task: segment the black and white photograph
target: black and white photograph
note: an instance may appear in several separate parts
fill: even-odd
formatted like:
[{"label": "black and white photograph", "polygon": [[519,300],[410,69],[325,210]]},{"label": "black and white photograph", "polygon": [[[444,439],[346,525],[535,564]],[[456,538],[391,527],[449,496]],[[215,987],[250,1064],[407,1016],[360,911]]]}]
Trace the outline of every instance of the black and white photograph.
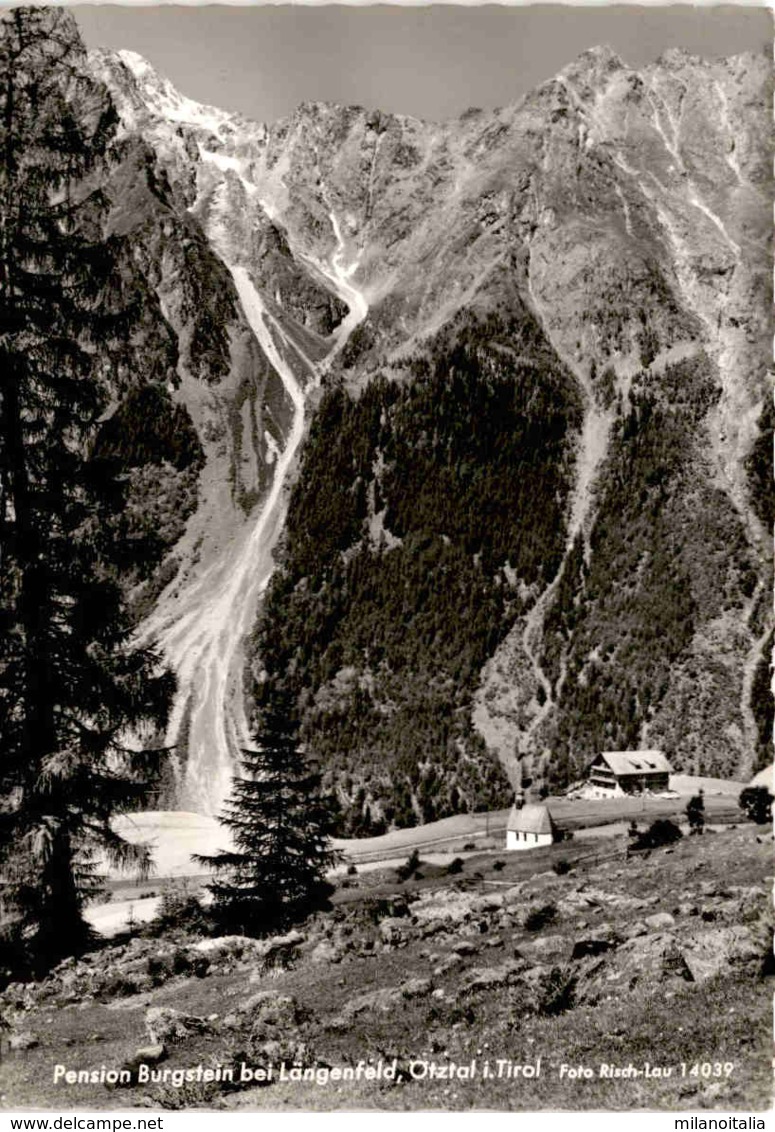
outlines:
[{"label": "black and white photograph", "polygon": [[762,1130],[773,1092],[773,248],[773,14],[761,6],[32,5],[0,4],[0,1112],[372,1112],[661,1113],[735,1116]]}]

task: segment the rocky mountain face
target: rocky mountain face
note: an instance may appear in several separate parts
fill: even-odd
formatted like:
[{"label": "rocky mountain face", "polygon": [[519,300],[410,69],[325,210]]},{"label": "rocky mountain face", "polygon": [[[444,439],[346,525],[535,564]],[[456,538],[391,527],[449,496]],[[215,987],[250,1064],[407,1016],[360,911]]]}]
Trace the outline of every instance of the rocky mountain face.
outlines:
[{"label": "rocky mountain face", "polygon": [[[102,441],[123,452],[132,470],[138,524],[158,536],[153,567],[132,581],[141,634],[157,642],[180,680],[169,736],[178,754],[164,805],[218,811],[257,697],[282,685],[295,692],[306,746],[321,760],[346,833],[361,834],[508,800],[509,785],[567,784],[599,749],[662,746],[677,769],[745,778],[769,758],[771,452],[769,383],[771,75],[763,56],[705,61],[675,50],[636,73],[606,48],[595,48],[515,105],[439,125],[359,108],[305,103],[288,119],[266,126],[190,101],[132,52],[93,52],[82,62],[118,112],[119,126],[104,189],[113,204],[106,236],[125,286],[144,297],[132,334],[146,342],[147,370],[114,375],[115,404]],[[69,14],[49,8],[39,34],[78,34]]]}]

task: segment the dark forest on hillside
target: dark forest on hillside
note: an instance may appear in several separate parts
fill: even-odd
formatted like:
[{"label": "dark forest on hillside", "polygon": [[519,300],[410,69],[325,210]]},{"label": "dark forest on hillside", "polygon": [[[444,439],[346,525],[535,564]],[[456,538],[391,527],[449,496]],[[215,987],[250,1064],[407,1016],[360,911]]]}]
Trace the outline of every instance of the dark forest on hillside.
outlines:
[{"label": "dark forest on hillside", "polygon": [[454,331],[438,337],[404,367],[410,383],[376,379],[356,401],[341,389],[330,389],[317,412],[290,504],[283,561],[272,582],[254,644],[271,682],[294,690],[302,708],[302,736],[325,769],[327,783],[342,807],[341,830],[352,835],[378,832],[389,824],[410,825],[467,809],[506,804],[510,792],[502,770],[470,723],[470,700],[482,667],[524,605],[503,567],[539,591],[558,569],[563,551],[572,437],[581,422],[578,396],[564,369],[551,355],[529,315],[520,325],[501,314],[482,321],[460,317]]}]

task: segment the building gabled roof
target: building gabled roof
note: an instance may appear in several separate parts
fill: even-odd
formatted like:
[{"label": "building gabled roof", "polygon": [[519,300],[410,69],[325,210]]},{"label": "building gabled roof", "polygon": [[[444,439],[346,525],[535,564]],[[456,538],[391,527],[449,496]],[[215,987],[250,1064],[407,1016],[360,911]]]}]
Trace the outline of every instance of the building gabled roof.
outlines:
[{"label": "building gabled roof", "polygon": [[529,804],[519,808],[513,805],[508,821],[507,828],[508,832],[524,832],[542,834],[553,834],[555,827],[549,811],[546,806],[535,804]]},{"label": "building gabled roof", "polygon": [[672,773],[672,769],[663,752],[656,750],[642,750],[644,751],[603,752],[597,756],[592,765],[600,759],[604,760],[607,765],[616,776],[642,775],[652,773]]}]

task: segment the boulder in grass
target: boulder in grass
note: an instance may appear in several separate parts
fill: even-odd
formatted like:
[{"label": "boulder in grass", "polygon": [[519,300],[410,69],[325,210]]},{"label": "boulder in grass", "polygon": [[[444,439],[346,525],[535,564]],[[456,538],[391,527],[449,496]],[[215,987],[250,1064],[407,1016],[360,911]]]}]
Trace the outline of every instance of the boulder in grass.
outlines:
[{"label": "boulder in grass", "polygon": [[531,957],[557,957],[568,953],[569,941],[565,936],[554,934],[543,934],[520,941],[520,952]]},{"label": "boulder in grass", "polygon": [[[287,1064],[296,1063],[308,1063],[313,1060],[306,1043],[297,1039],[294,1035],[290,1034],[279,1037],[256,1040],[255,1036],[251,1036],[249,1047],[249,1055],[254,1062],[278,1064],[283,1061]],[[270,1080],[262,1084],[271,1084]]]},{"label": "boulder in grass", "polygon": [[524,902],[524,882],[506,889],[502,894],[502,906],[507,908],[516,907],[521,907]]},{"label": "boulder in grass", "polygon": [[135,1058],[141,1063],[152,1064],[157,1063],[165,1059],[167,1055],[166,1047],[160,1043],[146,1046],[138,1049],[135,1054]]},{"label": "boulder in grass", "polygon": [[467,991],[476,991],[493,989],[497,987],[508,985],[518,980],[526,969],[527,965],[523,959],[516,958],[496,967],[488,967],[474,968],[466,972],[461,982],[462,990]]},{"label": "boulder in grass", "polygon": [[297,955],[299,947],[305,942],[305,936],[300,932],[295,930],[286,934],[255,942],[253,954],[264,970],[275,969],[285,969],[291,966]]},{"label": "boulder in grass", "polygon": [[423,939],[428,938],[441,933],[447,933],[451,930],[449,922],[443,919],[433,919],[422,922],[420,929],[420,935]]},{"label": "boulder in grass", "polygon": [[170,1007],[157,1006],[147,1009],[145,1017],[145,1026],[152,1045],[164,1045],[183,1041],[193,1034],[209,1032],[212,1028],[211,1024],[201,1017],[180,1012]]},{"label": "boulder in grass", "polygon": [[463,957],[457,952],[451,954],[444,959],[434,968],[433,972],[434,976],[442,976],[446,974],[450,971],[458,968],[463,965]]},{"label": "boulder in grass", "polygon": [[428,978],[423,978],[417,977],[408,980],[400,985],[399,989],[402,997],[405,999],[412,999],[426,996],[432,991],[433,987],[432,980]]},{"label": "boulder in grass", "polygon": [[253,1027],[262,1026],[268,1029],[286,1030],[297,1025],[300,1019],[300,1013],[297,1002],[292,996],[271,990],[263,990],[244,999],[237,1007],[238,1014],[249,1016]]},{"label": "boulder in grass", "polygon": [[379,935],[382,942],[391,947],[397,947],[407,944],[409,937],[409,933],[405,919],[396,917],[391,917],[381,921],[379,925]]},{"label": "boulder in grass", "polygon": [[316,964],[335,964],[341,962],[343,957],[342,954],[333,942],[327,939],[322,939],[317,943],[309,954],[309,962]]},{"label": "boulder in grass", "polygon": [[505,894],[499,893],[489,893],[478,897],[472,901],[471,909],[474,914],[478,914],[499,911],[506,903]]},{"label": "boulder in grass", "polygon": [[476,954],[479,950],[479,946],[476,941],[468,940],[462,940],[452,945],[452,949],[457,955],[464,956],[470,956]]},{"label": "boulder in grass", "polygon": [[226,960],[241,960],[245,958],[251,958],[255,953],[260,941],[251,937],[235,935],[201,939],[189,948],[194,953],[207,956],[213,964],[222,962]]},{"label": "boulder in grass", "polygon": [[684,950],[685,958],[695,980],[701,982],[726,971],[743,969],[758,974],[766,973],[773,968],[772,945],[772,934],[765,918],[756,924],[719,927],[696,933],[686,939]]},{"label": "boulder in grass", "polygon": [[597,956],[613,949],[615,944],[611,939],[605,936],[593,935],[577,940],[574,944],[571,956],[571,960],[576,960],[590,956]]},{"label": "boulder in grass", "polygon": [[136,1081],[139,1068],[142,1064],[150,1065],[157,1064],[167,1058],[167,1049],[162,1043],[155,1043],[137,1049],[134,1055],[122,1064],[122,1069],[128,1070],[132,1075],[133,1081]]},{"label": "boulder in grass", "polygon": [[660,912],[645,918],[646,925],[653,931],[661,931],[670,929],[675,926],[675,919],[670,913],[664,912]]},{"label": "boulder in grass", "polygon": [[651,933],[630,939],[613,949],[594,956],[589,955],[576,960],[578,984],[578,1002],[596,1002],[602,997],[625,990],[692,983],[694,976],[686,958],[685,950],[673,933]]},{"label": "boulder in grass", "polygon": [[423,997],[431,993],[433,986],[432,979],[416,977],[394,987],[384,987],[358,995],[347,1003],[336,1021],[337,1026],[345,1027],[357,1016],[365,1013],[372,1014],[388,1014],[401,1010],[407,1000]]},{"label": "boulder in grass", "polygon": [[310,1052],[300,1036],[300,1029],[305,1016],[296,999],[290,995],[268,990],[251,996],[240,1008],[241,1029],[245,1029],[247,1037],[247,1053],[258,1062],[265,1060],[290,1062],[309,1059]]},{"label": "boulder in grass", "polygon": [[624,940],[628,940],[640,937],[649,934],[649,930],[644,921],[638,920],[624,926],[621,930],[621,935]]}]

